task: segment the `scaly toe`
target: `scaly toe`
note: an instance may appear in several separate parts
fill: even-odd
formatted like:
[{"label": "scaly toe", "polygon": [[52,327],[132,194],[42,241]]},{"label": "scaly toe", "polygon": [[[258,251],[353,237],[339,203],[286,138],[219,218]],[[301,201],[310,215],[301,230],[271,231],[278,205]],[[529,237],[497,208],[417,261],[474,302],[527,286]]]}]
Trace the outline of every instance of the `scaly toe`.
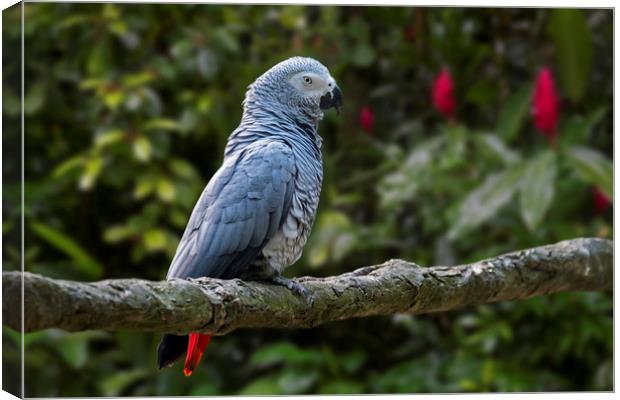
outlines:
[{"label": "scaly toe", "polygon": [[298,283],[293,280],[285,278],[280,276],[272,277],[272,282],[275,284],[287,287],[287,288],[303,298],[307,301],[311,297],[309,291],[302,284]]}]

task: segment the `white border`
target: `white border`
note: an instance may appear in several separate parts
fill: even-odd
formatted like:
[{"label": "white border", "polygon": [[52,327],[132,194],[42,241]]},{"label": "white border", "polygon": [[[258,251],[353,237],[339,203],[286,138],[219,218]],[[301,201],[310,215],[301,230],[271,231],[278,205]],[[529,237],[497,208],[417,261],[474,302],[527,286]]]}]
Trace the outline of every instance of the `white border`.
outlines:
[{"label": "white border", "polygon": [[[249,1],[232,0],[228,1],[185,1],[163,0],[118,0],[114,3],[194,3],[217,4],[293,4],[338,5],[426,6],[445,7],[505,7],[516,8],[529,7],[552,8],[615,8],[616,2],[612,1],[595,0],[585,1],[571,0],[567,1],[553,0],[543,2],[528,0],[516,2],[502,2],[489,0],[467,1],[463,0],[439,1],[420,0],[416,1],[391,1],[387,2],[373,1],[356,2],[343,0],[337,1],[324,0],[306,1],[263,1],[259,0]],[[614,397],[614,393],[596,393],[592,392],[578,393],[518,393],[496,394],[456,394],[406,395],[382,395],[372,396],[377,398],[392,397],[414,397],[418,399],[441,399],[459,396],[480,398],[492,396],[496,399],[534,399],[541,398],[553,400],[577,397],[578,398],[605,399]],[[614,138],[615,136],[615,123],[620,115],[615,104],[615,94],[618,90],[618,85],[615,78],[617,69],[616,56],[616,47],[620,40],[620,36],[614,25]],[[0,6],[2,10],[19,2],[13,0],[0,0]],[[615,361],[616,349],[614,345],[614,383],[618,381],[618,372]],[[282,397],[280,396],[245,396],[244,399],[260,399]],[[618,188],[619,178],[614,164],[614,189]],[[15,397],[3,391],[0,394],[0,399],[14,399]],[[614,324],[614,344],[619,342],[619,333]],[[619,146],[618,140],[614,140],[614,160]],[[614,323],[617,316],[616,298],[614,294]],[[361,399],[368,396],[357,395],[345,396],[352,399]],[[614,209],[614,233],[618,228],[615,209]],[[309,396],[285,396],[290,399],[302,399]],[[344,396],[319,396],[323,398],[338,398]],[[614,289],[619,278],[615,273],[614,282]],[[187,397],[165,397],[169,399],[184,399]],[[614,190],[614,199],[618,196],[620,190]],[[73,2],[93,2],[95,1],[76,0]],[[618,249],[618,244],[614,242],[614,252]],[[132,397],[136,399],[146,399],[149,397]],[[23,364],[22,366],[22,386],[23,384]],[[0,32],[2,27],[2,23],[0,19]],[[2,89],[2,85],[0,81],[0,94]],[[22,116],[22,133],[23,131],[23,114]],[[28,0],[33,3],[39,0]],[[22,231],[22,247],[23,245],[23,229]],[[1,364],[0,366],[0,380],[1,378]],[[614,10],[614,24],[615,22],[615,9]],[[3,55],[0,49],[0,57]],[[217,399],[223,397],[211,397]],[[0,243],[0,252],[2,248]]]}]

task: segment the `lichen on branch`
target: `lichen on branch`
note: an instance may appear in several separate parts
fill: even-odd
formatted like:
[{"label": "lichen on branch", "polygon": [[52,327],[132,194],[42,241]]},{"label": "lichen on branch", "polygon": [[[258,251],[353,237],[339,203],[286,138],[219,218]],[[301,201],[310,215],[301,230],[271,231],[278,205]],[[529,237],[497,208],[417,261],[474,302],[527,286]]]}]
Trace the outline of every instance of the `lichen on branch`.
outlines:
[{"label": "lichen on branch", "polygon": [[309,328],[331,321],[359,317],[400,313],[419,314],[444,311],[485,303],[521,299],[563,291],[599,291],[612,289],[613,242],[605,239],[588,238],[569,240],[550,245],[522,250],[465,265],[425,267],[401,260],[391,260],[379,265],[367,266],[342,275],[324,278],[303,277],[298,279],[311,293],[311,300],[305,300],[285,288],[266,283],[204,278],[192,280],[150,281],[135,279],[106,280],[90,283],[52,279],[34,273],[3,272],[3,304],[4,322],[14,329],[21,330],[21,309],[18,305],[21,298],[22,278],[24,291],[24,330],[29,332],[55,327],[70,331],[93,329],[114,330],[124,329],[183,334],[191,331],[221,335],[240,328]]}]

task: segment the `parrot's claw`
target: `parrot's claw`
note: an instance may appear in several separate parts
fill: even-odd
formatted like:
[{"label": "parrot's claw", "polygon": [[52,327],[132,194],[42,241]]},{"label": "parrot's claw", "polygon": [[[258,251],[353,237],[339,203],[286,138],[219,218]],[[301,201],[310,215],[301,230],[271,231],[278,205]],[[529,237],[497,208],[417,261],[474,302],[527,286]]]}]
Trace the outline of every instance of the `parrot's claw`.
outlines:
[{"label": "parrot's claw", "polygon": [[304,286],[297,282],[291,279],[286,278],[281,276],[275,276],[271,278],[271,282],[277,285],[283,286],[294,292],[303,298],[307,301],[311,301],[310,292]]}]

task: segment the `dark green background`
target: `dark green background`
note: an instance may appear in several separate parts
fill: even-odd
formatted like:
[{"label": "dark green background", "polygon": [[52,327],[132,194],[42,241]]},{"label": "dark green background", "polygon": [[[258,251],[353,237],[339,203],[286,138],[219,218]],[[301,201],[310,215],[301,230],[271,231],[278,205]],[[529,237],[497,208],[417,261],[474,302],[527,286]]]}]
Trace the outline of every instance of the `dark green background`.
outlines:
[{"label": "dark green background", "polygon": [[[581,236],[612,237],[612,211],[595,212],[592,193],[595,186],[612,196],[612,14],[611,10],[363,7],[53,4],[25,5],[25,269],[53,277],[88,281],[109,278],[163,279],[197,195],[220,164],[226,138],[239,122],[245,87],[270,66],[292,55],[314,56],[328,67],[345,94],[345,107],[340,117],[329,111],[319,129],[324,138],[325,178],[318,218],[303,257],[287,274],[328,276],[392,258],[405,258],[426,266],[463,263],[509,251]],[[608,293],[565,293],[432,315],[380,317],[330,323],[312,330],[244,330],[214,339],[194,376],[185,379],[179,365],[161,372],[155,369],[156,334],[92,331],[73,334],[52,330],[25,335],[26,396],[170,395],[612,390],[612,296]],[[558,146],[552,147],[532,126],[530,98],[535,75],[544,64],[552,67],[561,99]],[[4,152],[4,269],[19,269],[19,152]],[[5,57],[3,105],[4,149],[19,149],[19,57]],[[446,65],[455,79],[456,121],[448,124],[431,106],[431,79]],[[4,326],[5,389],[10,389],[19,370],[18,334]],[[3,12],[5,46],[16,46],[20,39],[19,7]],[[357,116],[364,105],[372,108],[377,122],[371,134],[361,129]]]}]

